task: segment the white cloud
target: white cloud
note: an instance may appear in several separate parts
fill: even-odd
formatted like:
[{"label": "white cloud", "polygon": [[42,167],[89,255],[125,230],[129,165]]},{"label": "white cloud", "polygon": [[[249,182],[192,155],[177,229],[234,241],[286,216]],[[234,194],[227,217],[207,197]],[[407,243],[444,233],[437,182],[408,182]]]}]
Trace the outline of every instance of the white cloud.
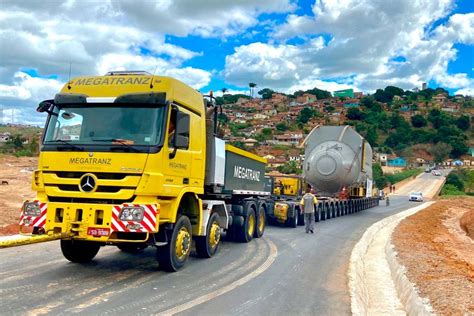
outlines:
[{"label": "white cloud", "polygon": [[129,20],[150,31],[171,34],[179,36],[186,36],[190,34],[205,37],[224,37],[241,33],[250,27],[255,26],[258,22],[257,17],[263,13],[279,13],[290,12],[296,8],[292,1],[286,0],[255,0],[223,1],[219,0],[199,1],[180,0],[170,1],[144,1],[137,5],[135,1],[125,0],[117,0],[112,2],[114,9],[120,12],[126,12]]},{"label": "white cloud", "polygon": [[[353,85],[365,91],[372,92],[377,88],[392,84],[407,89],[418,86],[433,79],[448,88],[472,87],[473,83],[466,74],[447,74],[449,62],[455,60],[457,52],[452,46],[456,43],[472,44],[474,36],[474,13],[452,15],[444,25],[439,25],[431,31],[433,23],[447,15],[454,5],[454,0],[443,0],[439,1],[423,0],[416,1],[408,0],[382,1],[374,0],[318,0],[313,6],[314,16],[289,15],[285,24],[276,27],[273,34],[276,40],[284,41],[280,44],[251,44],[236,48],[234,53],[226,58],[225,77],[231,83],[243,85],[245,80],[251,80],[262,86],[287,89],[304,81],[311,82],[317,79],[319,83],[346,80],[349,85]],[[321,34],[331,37],[328,43],[315,49],[310,48],[312,39],[308,40],[309,36],[320,38]],[[290,45],[283,42],[296,37],[305,43],[297,45]],[[400,56],[405,59],[401,62],[393,59]],[[294,72],[287,65],[288,63],[295,66]]]},{"label": "white cloud", "polygon": [[460,94],[461,95],[474,97],[474,87],[470,87],[472,88],[467,88],[461,89],[456,91],[455,94],[456,95]]}]

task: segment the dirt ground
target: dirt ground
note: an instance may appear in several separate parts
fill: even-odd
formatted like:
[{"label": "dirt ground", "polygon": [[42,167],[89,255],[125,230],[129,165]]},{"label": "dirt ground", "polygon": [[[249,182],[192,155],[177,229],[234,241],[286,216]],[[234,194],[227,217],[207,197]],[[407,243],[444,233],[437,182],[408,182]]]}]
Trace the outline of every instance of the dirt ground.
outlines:
[{"label": "dirt ground", "polygon": [[[33,170],[37,167],[38,158],[26,157],[16,157],[4,155],[0,155],[0,183],[4,183],[0,185],[0,235],[10,235],[18,233],[18,223],[21,207],[24,200],[33,198],[35,194],[31,187],[31,179]],[[4,184],[5,180],[8,184]]]},{"label": "dirt ground", "polygon": [[[474,230],[469,229],[474,223],[467,223],[473,219],[471,215],[474,209],[474,198],[467,197],[442,200],[402,221],[392,236],[392,241],[397,251],[400,263],[407,268],[408,277],[418,288],[421,296],[429,299],[436,314],[445,315],[459,315],[474,314]],[[460,224],[462,218],[463,225]]]}]

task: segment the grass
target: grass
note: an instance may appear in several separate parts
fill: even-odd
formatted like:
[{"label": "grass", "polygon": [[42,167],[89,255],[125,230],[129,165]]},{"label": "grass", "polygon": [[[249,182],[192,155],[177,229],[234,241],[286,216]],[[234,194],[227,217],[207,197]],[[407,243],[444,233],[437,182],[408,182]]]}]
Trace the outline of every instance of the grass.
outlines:
[{"label": "grass", "polygon": [[411,177],[416,176],[423,172],[423,169],[409,169],[404,171],[393,174],[388,175],[386,176],[388,181],[393,184],[394,184],[401,181]]}]

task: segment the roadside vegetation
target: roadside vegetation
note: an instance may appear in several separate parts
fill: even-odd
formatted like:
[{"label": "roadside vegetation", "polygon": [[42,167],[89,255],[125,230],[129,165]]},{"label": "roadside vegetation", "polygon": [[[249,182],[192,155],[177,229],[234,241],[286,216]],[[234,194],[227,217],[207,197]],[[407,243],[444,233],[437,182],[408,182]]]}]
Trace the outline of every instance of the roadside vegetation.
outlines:
[{"label": "roadside vegetation", "polygon": [[469,195],[474,196],[474,170],[463,169],[459,169],[451,172],[446,179],[445,185],[444,185],[440,194],[444,196],[448,196]]},{"label": "roadside vegetation", "polygon": [[399,172],[392,174],[384,175],[380,164],[374,162],[373,167],[373,176],[376,186],[381,189],[385,187],[390,184],[395,184],[408,178],[417,176],[424,171],[420,168],[413,169],[409,169]]}]

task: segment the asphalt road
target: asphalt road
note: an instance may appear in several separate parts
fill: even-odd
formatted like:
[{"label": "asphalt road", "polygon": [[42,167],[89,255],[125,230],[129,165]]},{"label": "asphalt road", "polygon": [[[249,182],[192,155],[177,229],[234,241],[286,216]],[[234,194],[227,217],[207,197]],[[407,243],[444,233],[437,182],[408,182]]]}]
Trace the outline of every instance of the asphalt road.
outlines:
[{"label": "asphalt road", "polygon": [[[42,314],[83,314],[140,315],[177,313],[183,315],[336,315],[351,314],[346,274],[351,250],[367,228],[373,223],[385,217],[406,209],[413,205],[406,196],[392,196],[388,208],[382,200],[381,206],[353,214],[317,223],[314,235],[304,233],[304,228],[268,227],[263,237],[246,244],[223,242],[217,255],[210,259],[202,259],[192,256],[184,269],[176,273],[166,273],[159,270],[154,255],[154,250],[150,248],[139,254],[127,254],[111,246],[103,248],[93,262],[84,265],[70,263],[61,254],[58,241],[4,249],[0,249],[0,298],[1,314],[11,315]],[[420,186],[424,187],[435,179],[427,173],[421,177]]]}]

